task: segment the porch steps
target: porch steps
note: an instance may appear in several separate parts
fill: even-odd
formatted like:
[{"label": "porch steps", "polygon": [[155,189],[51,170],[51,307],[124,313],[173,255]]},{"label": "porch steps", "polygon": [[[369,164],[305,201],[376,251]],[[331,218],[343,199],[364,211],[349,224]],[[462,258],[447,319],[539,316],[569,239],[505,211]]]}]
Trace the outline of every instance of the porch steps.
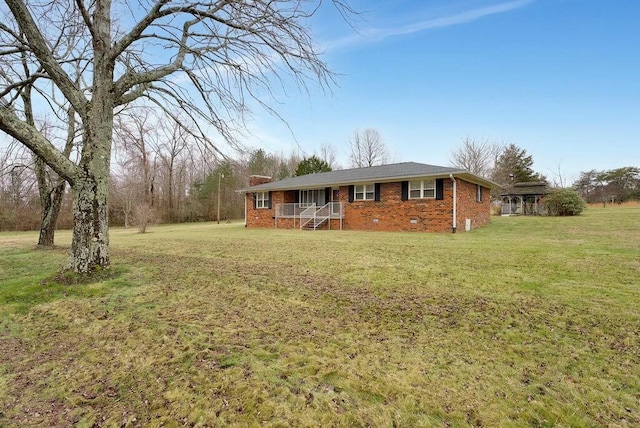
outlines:
[{"label": "porch steps", "polygon": [[304,225],[303,228],[305,230],[316,230],[323,224],[328,220],[328,217],[316,217]]}]

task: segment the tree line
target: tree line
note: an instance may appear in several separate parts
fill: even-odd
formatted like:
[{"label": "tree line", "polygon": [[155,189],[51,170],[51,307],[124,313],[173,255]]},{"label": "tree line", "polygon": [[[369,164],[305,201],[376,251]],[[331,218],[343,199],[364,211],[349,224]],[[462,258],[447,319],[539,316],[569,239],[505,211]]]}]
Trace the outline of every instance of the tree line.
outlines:
[{"label": "tree line", "polygon": [[[165,156],[152,159],[163,165],[166,176],[144,176],[142,180],[154,179],[153,196],[162,194],[166,203],[165,215],[173,216],[183,195],[177,190],[180,183],[188,181],[189,172],[175,174],[179,168],[175,162],[183,153],[183,141],[189,136],[216,154],[215,158],[225,158],[219,140],[232,147],[237,146],[239,133],[244,129],[248,105],[257,105],[279,118],[273,107],[290,79],[304,92],[310,84],[330,88],[336,77],[322,59],[311,31],[310,19],[329,8],[347,21],[354,11],[342,0],[328,2],[300,0],[250,1],[156,2],[142,7],[136,2],[35,1],[7,0],[0,9],[0,130],[29,149],[37,161],[54,171],[57,185],[60,180],[67,182],[72,195],[73,235],[69,261],[64,268],[81,274],[110,266],[109,237],[109,203],[116,118],[122,111],[134,106],[151,106],[165,113],[176,126],[173,130],[179,146],[163,148]],[[67,134],[71,149],[58,145],[34,120],[36,113],[47,115],[53,121],[58,133]],[[150,205],[154,200],[149,186],[143,193]],[[55,194],[43,188],[49,199]],[[156,185],[167,187],[159,191]]]},{"label": "tree line", "polygon": [[601,202],[605,204],[611,202],[623,202],[631,200],[640,200],[640,167],[630,166],[617,168],[609,170],[593,170],[581,172],[579,178],[571,184],[567,183],[560,171],[551,179],[539,172],[534,171],[533,167],[534,161],[532,156],[528,154],[526,150],[514,144],[504,144],[487,140],[481,140],[468,138],[463,141],[461,145],[453,150],[450,157],[450,161],[452,165],[490,179],[507,189],[515,183],[524,182],[545,182],[550,188],[567,188],[575,191],[588,203]]},{"label": "tree line", "polygon": [[[279,180],[294,176],[341,169],[334,146],[325,143],[315,154],[301,157],[294,153],[287,155],[267,152],[263,149],[247,150],[234,157],[222,157],[201,144],[160,112],[146,107],[123,112],[116,117],[114,128],[114,162],[111,169],[109,191],[109,216],[112,225],[138,228],[143,232],[150,224],[207,221],[225,221],[244,217],[244,200],[239,190],[247,187],[249,175],[264,175]],[[0,153],[0,231],[15,230],[38,230],[47,215],[53,217],[54,227],[69,228],[73,227],[71,195],[61,179],[50,169],[38,162],[38,158],[22,145],[14,143]],[[524,149],[514,144],[505,145],[466,138],[451,154],[451,165],[491,179],[506,188],[518,182],[549,182],[548,178],[533,169],[534,158]],[[588,202],[622,202],[632,199],[640,199],[640,167],[626,167],[605,171],[588,170],[571,186]],[[385,164],[389,161],[388,151],[380,133],[374,129],[356,130],[349,140],[348,167],[362,167]],[[50,240],[47,245],[53,244],[53,232],[49,232]],[[55,208],[47,210],[45,206],[52,204]],[[562,187],[555,183],[548,183],[553,187]]]},{"label": "tree line", "polygon": [[[324,143],[315,154],[301,157],[297,154],[268,153],[263,149],[237,151],[235,156],[222,156],[199,141],[160,111],[149,108],[137,107],[125,110],[116,115],[114,122],[113,155],[109,181],[109,218],[112,225],[138,228],[143,232],[152,223],[174,223],[204,221],[224,221],[241,218],[244,214],[244,198],[238,191],[247,187],[250,175],[264,175],[279,180],[294,176],[340,169],[335,146]],[[40,241],[40,245],[53,245],[55,228],[73,228],[72,196],[65,181],[52,170],[44,165],[23,145],[14,142],[0,153],[0,231],[34,230],[42,226],[45,217],[53,216],[50,239]],[[370,128],[363,131],[355,130],[349,141],[349,167],[380,165],[388,161],[388,151],[379,132]],[[77,157],[77,145],[71,144],[72,150],[67,157]],[[49,199],[55,202],[55,207],[47,211],[44,207]]]},{"label": "tree line", "polygon": [[640,167],[628,166],[609,170],[593,170],[581,172],[579,177],[574,186],[585,200],[590,203],[620,203],[632,200],[640,200]]}]

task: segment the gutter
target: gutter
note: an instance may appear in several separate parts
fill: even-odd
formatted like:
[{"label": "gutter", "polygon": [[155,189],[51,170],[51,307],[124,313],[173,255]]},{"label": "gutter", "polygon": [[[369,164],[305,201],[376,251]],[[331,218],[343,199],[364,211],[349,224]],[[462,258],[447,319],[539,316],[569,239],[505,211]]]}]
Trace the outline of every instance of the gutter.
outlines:
[{"label": "gutter", "polygon": [[244,205],[244,223],[245,229],[248,225],[247,218],[248,211],[247,210],[247,199],[246,194],[243,195]]},{"label": "gutter", "polygon": [[453,211],[452,228],[452,232],[456,234],[457,222],[457,182],[453,175],[453,174],[448,175],[453,182]]}]

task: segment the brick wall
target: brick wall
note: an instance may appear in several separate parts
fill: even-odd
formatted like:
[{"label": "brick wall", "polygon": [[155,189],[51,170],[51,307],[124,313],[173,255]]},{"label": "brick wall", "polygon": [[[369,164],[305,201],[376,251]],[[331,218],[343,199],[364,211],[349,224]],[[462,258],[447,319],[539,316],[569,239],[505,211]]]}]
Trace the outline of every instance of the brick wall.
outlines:
[{"label": "brick wall", "polygon": [[490,189],[482,187],[482,201],[478,203],[476,191],[477,189],[475,184],[457,179],[457,227],[458,231],[464,231],[466,218],[471,220],[471,230],[480,227],[489,223],[490,219]]},{"label": "brick wall", "polygon": [[272,177],[267,176],[255,175],[251,175],[249,178],[249,186],[254,186],[271,182],[272,181]]},{"label": "brick wall", "polygon": [[[354,230],[411,231],[451,232],[453,217],[453,182],[449,179],[444,179],[444,187],[443,200],[429,199],[411,199],[403,201],[401,195],[401,183],[381,183],[380,188],[380,201],[360,201],[348,202],[349,194],[349,186],[339,187],[339,200],[343,203],[344,211],[343,228]],[[489,189],[483,188],[483,202],[476,202],[476,185],[457,179],[457,231],[465,231],[465,219],[471,219],[471,228],[476,228],[489,223],[490,215]],[[275,208],[277,203],[292,203],[295,199],[295,191],[273,191],[272,196],[272,209],[253,209],[253,194],[247,193],[247,227],[271,228],[275,227]],[[290,219],[278,219],[278,228],[292,228],[294,222]],[[339,220],[332,220],[332,229],[339,229]]]},{"label": "brick wall", "polygon": [[249,193],[245,194],[247,211],[246,218],[246,227],[269,228],[275,228],[275,209],[277,204],[284,203],[284,192],[280,191],[273,191],[271,194],[271,208],[254,208],[255,204],[254,200],[255,196],[253,193]]}]

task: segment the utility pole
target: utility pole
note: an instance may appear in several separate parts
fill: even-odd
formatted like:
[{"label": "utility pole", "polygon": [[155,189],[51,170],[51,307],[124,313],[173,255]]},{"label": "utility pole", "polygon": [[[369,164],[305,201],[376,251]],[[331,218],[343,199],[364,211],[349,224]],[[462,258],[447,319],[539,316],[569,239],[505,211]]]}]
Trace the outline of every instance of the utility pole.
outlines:
[{"label": "utility pole", "polygon": [[219,173],[217,197],[217,224],[220,224],[220,195],[221,185],[221,181],[224,177],[224,174],[220,173]]}]

